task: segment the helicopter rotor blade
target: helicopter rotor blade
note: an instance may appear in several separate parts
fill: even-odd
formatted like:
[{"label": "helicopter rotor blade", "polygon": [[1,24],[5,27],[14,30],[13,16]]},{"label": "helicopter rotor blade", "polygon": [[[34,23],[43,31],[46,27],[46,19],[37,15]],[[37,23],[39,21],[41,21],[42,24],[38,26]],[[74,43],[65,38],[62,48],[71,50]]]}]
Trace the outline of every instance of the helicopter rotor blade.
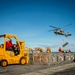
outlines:
[{"label": "helicopter rotor blade", "polygon": [[56,28],[57,28],[57,27],[50,25],[49,26],[49,27]]},{"label": "helicopter rotor blade", "polygon": [[67,25],[63,26],[65,27],[69,27],[68,26],[72,25],[72,23]]},{"label": "helicopter rotor blade", "polygon": [[67,25],[66,26],[66,27],[71,25],[73,24],[69,24]]}]

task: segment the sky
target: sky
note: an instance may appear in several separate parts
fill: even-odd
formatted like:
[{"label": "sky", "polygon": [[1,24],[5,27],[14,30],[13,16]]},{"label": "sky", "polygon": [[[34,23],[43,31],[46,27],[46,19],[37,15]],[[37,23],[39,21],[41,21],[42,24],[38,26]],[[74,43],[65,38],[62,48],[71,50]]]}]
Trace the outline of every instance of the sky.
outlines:
[{"label": "sky", "polygon": [[[75,0],[0,0],[0,34],[13,34],[17,36],[18,36],[19,41],[20,40],[24,40],[26,44],[25,45],[26,47],[33,48],[33,49],[37,47],[42,47],[40,48],[46,49],[46,47],[50,47],[53,53],[54,52],[58,51],[58,48],[63,46],[61,45],[65,43],[65,42],[69,42],[69,44],[62,49],[69,49],[75,52]],[[66,34],[68,32],[72,34],[72,36],[67,37],[60,35],[56,35],[52,32],[54,31],[48,32],[48,30],[50,30],[54,29],[48,26],[51,25],[57,27],[62,28],[62,31],[63,29]],[[65,26],[69,24],[73,24],[72,25],[65,27]]]}]

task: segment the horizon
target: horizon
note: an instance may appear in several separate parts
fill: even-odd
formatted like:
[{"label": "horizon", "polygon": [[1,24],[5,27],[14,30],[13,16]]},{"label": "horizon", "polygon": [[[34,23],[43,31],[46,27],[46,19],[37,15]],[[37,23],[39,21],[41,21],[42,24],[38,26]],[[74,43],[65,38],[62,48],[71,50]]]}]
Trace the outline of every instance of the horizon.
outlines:
[{"label": "horizon", "polygon": [[[75,37],[75,32],[74,34],[75,28],[75,0],[0,0],[0,35],[3,34],[12,34],[17,35],[19,40],[24,40],[26,44],[26,47],[33,48],[40,47],[44,49],[46,49],[46,47],[50,47],[52,50],[52,52],[58,52],[58,48],[60,47],[64,49],[69,49],[73,51],[74,53],[75,51],[75,41],[74,43]],[[52,30],[54,28],[48,26],[51,25],[62,29],[66,33],[68,32],[72,34],[72,36],[64,37],[66,36],[60,35],[55,35],[53,31],[49,32],[48,31],[48,30]],[[67,46],[63,47],[61,46],[66,42],[70,43]],[[63,27],[69,24],[73,24],[72,25],[65,27]]]}]

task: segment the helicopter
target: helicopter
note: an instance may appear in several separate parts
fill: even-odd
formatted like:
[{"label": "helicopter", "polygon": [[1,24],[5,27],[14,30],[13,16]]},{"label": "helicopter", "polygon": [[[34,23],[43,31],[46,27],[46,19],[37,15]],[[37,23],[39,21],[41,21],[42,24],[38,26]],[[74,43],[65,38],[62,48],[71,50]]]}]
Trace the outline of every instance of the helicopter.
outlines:
[{"label": "helicopter", "polygon": [[[68,33],[63,32],[65,31],[60,28],[50,25],[49,27],[55,28],[52,30],[48,30],[50,31],[54,31],[55,34],[58,35],[56,34],[60,35],[64,35],[66,37],[71,36],[71,34],[67,32]],[[72,24],[68,24],[67,26],[71,25]],[[65,25],[65,27],[66,27],[66,26]]]}]

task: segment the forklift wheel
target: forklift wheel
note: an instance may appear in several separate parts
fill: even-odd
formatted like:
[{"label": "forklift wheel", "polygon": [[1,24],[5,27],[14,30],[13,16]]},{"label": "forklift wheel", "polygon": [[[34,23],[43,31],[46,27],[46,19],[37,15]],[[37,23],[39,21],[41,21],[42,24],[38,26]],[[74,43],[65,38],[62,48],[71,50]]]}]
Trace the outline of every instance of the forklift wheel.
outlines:
[{"label": "forklift wheel", "polygon": [[24,57],[23,56],[20,60],[20,64],[23,65],[27,62],[26,61]]},{"label": "forklift wheel", "polygon": [[1,66],[4,67],[6,67],[8,64],[6,60],[2,60],[1,62]]}]

